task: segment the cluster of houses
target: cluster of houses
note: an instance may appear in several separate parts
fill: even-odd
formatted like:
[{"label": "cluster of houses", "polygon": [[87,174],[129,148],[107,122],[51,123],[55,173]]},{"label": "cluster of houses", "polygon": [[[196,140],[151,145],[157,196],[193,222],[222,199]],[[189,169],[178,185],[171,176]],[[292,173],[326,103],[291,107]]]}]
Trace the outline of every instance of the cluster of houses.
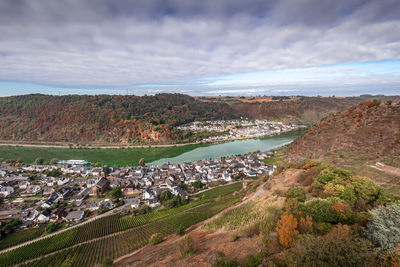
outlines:
[{"label": "cluster of houses", "polygon": [[250,138],[266,136],[290,131],[295,130],[299,128],[305,126],[290,124],[285,124],[281,122],[273,122],[265,120],[254,120],[242,119],[238,120],[228,120],[206,121],[196,121],[176,128],[186,131],[193,131],[195,132],[207,130],[206,131],[221,133],[220,135],[217,135],[206,138],[202,141],[209,142],[239,139],[246,138]]},{"label": "cluster of houses", "polygon": [[[64,221],[71,222],[81,220],[86,214],[100,209],[106,210],[115,208],[116,204],[108,198],[106,192],[115,188],[120,188],[124,204],[122,208],[131,208],[136,209],[145,204],[152,208],[159,207],[161,203],[157,197],[165,190],[171,191],[172,195],[188,198],[188,193],[183,189],[185,184],[190,188],[192,184],[198,181],[206,185],[213,182],[220,181],[230,182],[239,176],[255,177],[264,174],[272,174],[276,167],[267,165],[261,160],[270,156],[271,152],[260,152],[251,154],[179,164],[166,164],[159,166],[115,167],[108,168],[66,164],[65,162],[57,165],[28,165],[17,167],[2,163],[0,169],[0,194],[4,199],[0,207],[0,221],[8,221],[12,219],[20,219],[25,226],[50,222],[60,222]],[[52,170],[58,170],[58,177],[51,176]]]}]

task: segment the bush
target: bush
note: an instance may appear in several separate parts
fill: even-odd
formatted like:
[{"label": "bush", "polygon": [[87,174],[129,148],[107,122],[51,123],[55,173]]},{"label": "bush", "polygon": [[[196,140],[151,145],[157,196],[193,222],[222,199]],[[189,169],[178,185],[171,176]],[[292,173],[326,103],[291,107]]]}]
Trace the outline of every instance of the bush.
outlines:
[{"label": "bush", "polygon": [[238,240],[239,239],[239,235],[236,233],[234,234],[232,234],[230,239],[231,239],[232,242],[234,242]]},{"label": "bush", "polygon": [[107,267],[112,266],[113,262],[114,261],[109,258],[107,258],[103,261],[102,266],[103,267]]},{"label": "bush", "polygon": [[393,250],[400,242],[400,204],[394,204],[387,207],[382,206],[372,211],[371,212],[371,217],[369,223],[364,231],[364,235],[373,242],[379,245],[385,249]]},{"label": "bush", "polygon": [[300,210],[306,215],[311,216],[315,221],[320,222],[324,222],[336,224],[340,223],[345,224],[352,224],[356,221],[353,213],[349,206],[345,203],[336,198],[323,199],[317,198],[312,199],[308,200],[300,206]]},{"label": "bush", "polygon": [[287,198],[293,198],[300,202],[304,202],[306,199],[306,190],[300,187],[294,187],[296,188],[292,188],[286,191],[285,196]]},{"label": "bush", "polygon": [[246,257],[246,266],[249,267],[257,267],[261,265],[263,260],[263,255],[261,253],[258,255],[250,255]]},{"label": "bush", "polygon": [[42,165],[44,163],[44,159],[40,157],[39,157],[35,159],[35,164],[38,165]]},{"label": "bush", "polygon": [[54,222],[50,222],[46,227],[45,232],[47,234],[53,233],[54,232],[59,228],[59,224],[58,224]]},{"label": "bush", "polygon": [[195,244],[193,240],[189,235],[185,235],[182,239],[178,241],[177,248],[179,254],[183,257],[194,254],[196,251],[196,249]]},{"label": "bush", "polygon": [[291,266],[373,266],[380,266],[377,263],[377,258],[373,251],[371,244],[368,240],[357,237],[351,231],[349,226],[339,225],[326,235],[322,236],[307,236],[306,238],[298,240],[292,250],[286,254],[286,260],[285,264]]},{"label": "bush", "polygon": [[312,217],[308,216],[304,217],[306,218],[302,217],[301,217],[299,222],[298,229],[301,234],[309,234],[313,232],[313,222]]},{"label": "bush", "polygon": [[58,161],[60,161],[56,158],[52,158],[50,161],[51,166],[52,165],[54,165],[58,164]]},{"label": "bush", "polygon": [[185,234],[185,227],[181,226],[179,226],[176,231],[176,234],[181,236]]},{"label": "bush", "polygon": [[240,266],[238,262],[234,259],[229,259],[225,257],[219,257],[212,263],[211,267],[235,267]]},{"label": "bush", "polygon": [[149,240],[149,244],[153,245],[161,243],[163,240],[162,235],[160,233],[156,233],[152,235],[151,236]]},{"label": "bush", "polygon": [[245,236],[250,238],[254,236],[259,235],[260,231],[260,222],[256,222],[242,228],[241,233]]}]

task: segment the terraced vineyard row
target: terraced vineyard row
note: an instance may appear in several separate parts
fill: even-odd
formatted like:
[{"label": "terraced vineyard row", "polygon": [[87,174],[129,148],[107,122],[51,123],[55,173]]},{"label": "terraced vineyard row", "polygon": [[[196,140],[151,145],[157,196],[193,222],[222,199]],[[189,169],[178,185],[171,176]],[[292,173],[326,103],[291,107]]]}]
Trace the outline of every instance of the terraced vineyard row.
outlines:
[{"label": "terraced vineyard row", "polygon": [[194,208],[189,211],[184,211],[169,216],[165,218],[142,225],[113,236],[108,237],[66,250],[60,252],[26,265],[33,266],[61,266],[61,262],[65,266],[92,266],[96,264],[101,263],[107,258],[114,259],[127,254],[147,244],[151,235],[155,233],[159,233],[164,237],[174,232],[181,227],[185,228],[198,223],[210,217],[241,199],[241,194],[218,201],[213,201],[201,206]]},{"label": "terraced vineyard row", "polygon": [[42,235],[45,230],[43,226],[42,228],[34,228],[26,230],[14,232],[8,235],[4,238],[0,240],[0,250],[3,249],[31,240],[36,238]]},{"label": "terraced vineyard row", "polygon": [[0,266],[6,266],[10,263],[13,264],[34,258],[65,248],[93,239],[146,224],[168,216],[173,215],[208,202],[210,200],[198,200],[176,208],[161,210],[138,216],[133,216],[123,217],[119,214],[108,216],[94,221],[51,237],[43,239],[25,246],[0,255]]}]

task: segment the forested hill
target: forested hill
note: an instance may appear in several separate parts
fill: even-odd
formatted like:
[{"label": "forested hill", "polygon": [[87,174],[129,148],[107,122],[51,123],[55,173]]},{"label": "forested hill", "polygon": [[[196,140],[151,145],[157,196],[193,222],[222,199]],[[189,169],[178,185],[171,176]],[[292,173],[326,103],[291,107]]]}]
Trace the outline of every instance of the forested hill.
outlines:
[{"label": "forested hill", "polygon": [[193,141],[199,137],[176,130],[175,126],[197,120],[233,119],[233,118],[246,117],[253,119],[265,119],[282,120],[288,122],[317,122],[322,118],[332,113],[343,110],[358,103],[372,99],[392,100],[399,101],[400,97],[372,96],[337,98],[333,97],[194,97],[181,94],[158,94],[153,96],[113,95],[79,95],[57,96],[35,94],[0,98],[0,140],[13,141],[33,141],[83,143],[172,143],[179,141]]},{"label": "forested hill", "polygon": [[5,140],[34,141],[88,142],[130,142],[135,141],[167,142],[181,138],[173,126],[199,119],[222,119],[235,118],[235,114],[227,103],[210,103],[197,100],[190,96],[179,94],[159,94],[152,96],[132,96],[108,95],[86,96],[77,95],[57,96],[35,94],[0,98],[0,139]]}]

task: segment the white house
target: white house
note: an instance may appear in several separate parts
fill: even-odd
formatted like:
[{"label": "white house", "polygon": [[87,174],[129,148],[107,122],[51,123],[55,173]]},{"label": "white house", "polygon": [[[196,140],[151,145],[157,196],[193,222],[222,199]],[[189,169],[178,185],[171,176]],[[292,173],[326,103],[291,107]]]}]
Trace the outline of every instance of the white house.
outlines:
[{"label": "white house", "polygon": [[3,195],[1,196],[6,197],[13,193],[14,193],[14,191],[13,187],[9,186],[4,186],[0,188],[0,195]]}]

